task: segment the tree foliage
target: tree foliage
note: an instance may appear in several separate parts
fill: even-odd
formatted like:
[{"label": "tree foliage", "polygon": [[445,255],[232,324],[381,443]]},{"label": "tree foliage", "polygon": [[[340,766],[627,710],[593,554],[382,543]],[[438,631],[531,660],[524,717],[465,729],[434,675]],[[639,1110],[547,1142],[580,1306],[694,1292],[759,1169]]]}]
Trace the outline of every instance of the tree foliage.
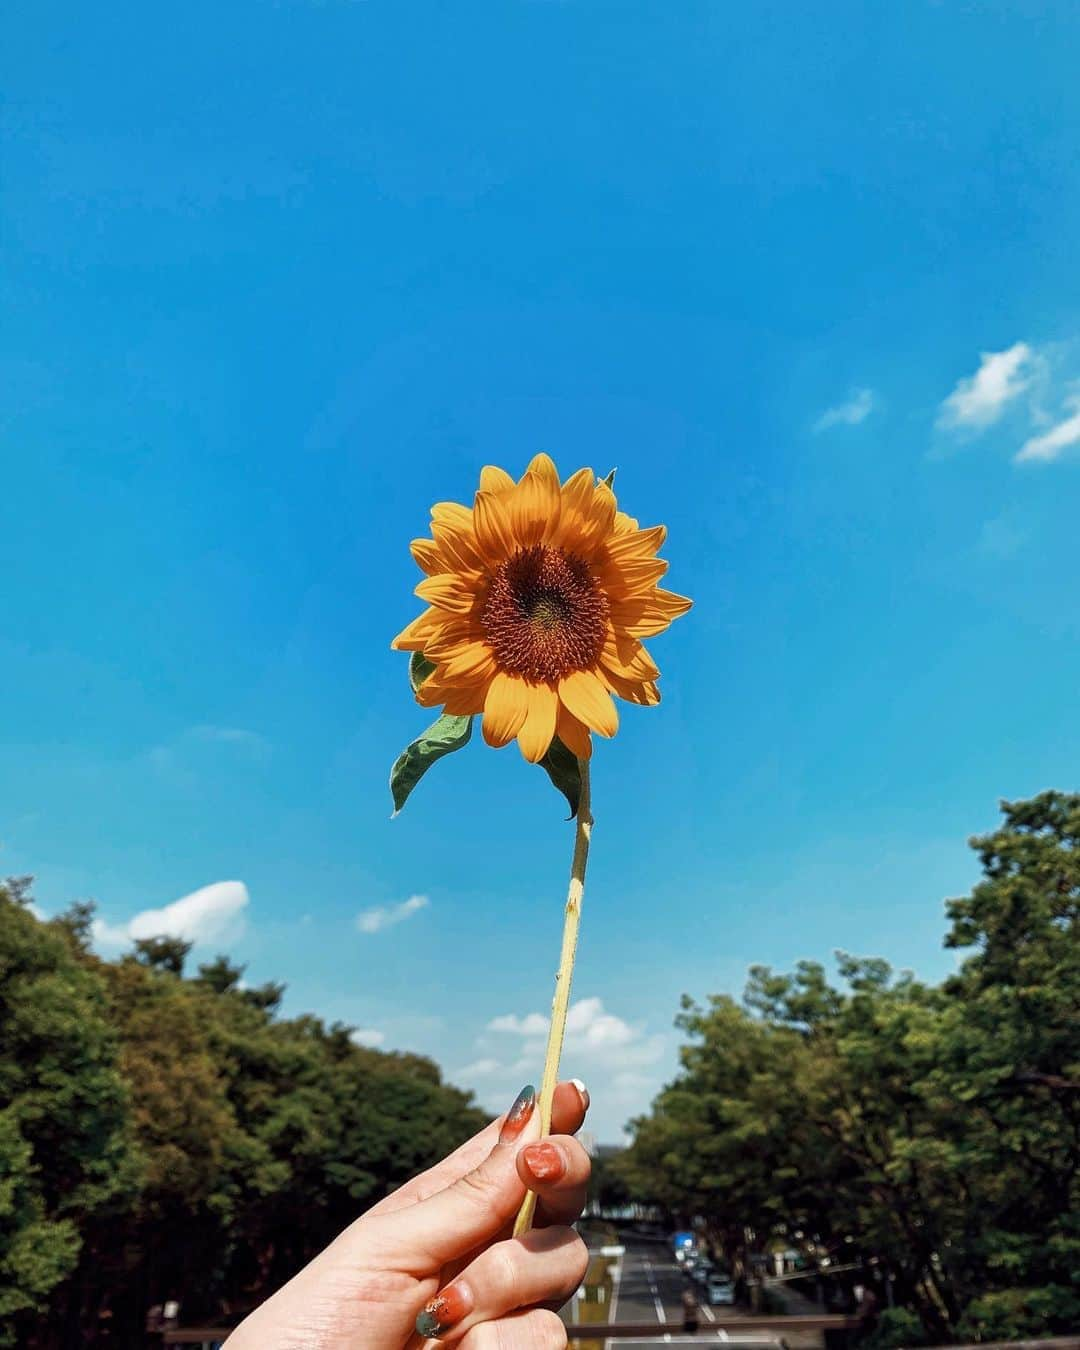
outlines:
[{"label": "tree foliage", "polygon": [[686,1035],[681,1072],[634,1128],[634,1143],[618,1166],[633,1194],[684,1217],[704,1216],[735,1262],[744,1257],[748,1234],[803,1233],[818,1253],[857,1255],[892,1278],[898,1326],[905,1308],[916,1315],[927,1339],[992,1339],[1074,1329],[1080,1317],[1077,1278],[1080,1266],[1080,1005],[1080,796],[1048,792],[1031,801],[1005,805],[1002,828],[973,842],[985,874],[970,896],[949,902],[947,944],[968,954],[956,973],[935,988],[893,973],[885,961],[840,955],[838,987],[818,964],[801,962],[791,975],[753,968],[743,1004],[716,995],[702,1007],[686,999],[679,1023]]},{"label": "tree foliage", "polygon": [[287,1278],[362,1210],[457,1145],[481,1124],[469,1096],[443,1083],[437,1066],[420,1056],[382,1053],[353,1043],[348,1026],[277,1015],[284,986],[243,987],[242,970],[220,956],[185,979],[188,944],[169,938],[146,939],[120,961],[102,962],[88,947],[93,908],[83,905],[48,923],[33,916],[25,881],[0,887],[0,1328],[0,1343],[54,1350],[74,1344],[141,1345],[146,1311],[169,1298],[181,1299],[185,1318],[213,1317],[250,1307]]}]

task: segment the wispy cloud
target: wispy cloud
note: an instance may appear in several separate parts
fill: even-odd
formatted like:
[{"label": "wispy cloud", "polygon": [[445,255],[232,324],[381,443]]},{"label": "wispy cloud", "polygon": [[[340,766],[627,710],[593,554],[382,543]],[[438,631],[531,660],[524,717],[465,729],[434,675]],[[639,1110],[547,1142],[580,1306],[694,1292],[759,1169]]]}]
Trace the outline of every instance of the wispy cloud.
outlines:
[{"label": "wispy cloud", "polygon": [[984,522],[979,536],[978,547],[981,553],[991,558],[1002,560],[1010,560],[1018,555],[1027,541],[1027,533],[1007,517],[998,517]]},{"label": "wispy cloud", "polygon": [[939,408],[937,424],[940,429],[959,432],[979,432],[997,422],[1010,404],[1031,387],[1036,373],[1037,357],[1032,347],[1022,340],[1001,352],[981,352],[979,367],[973,375],[960,380]]},{"label": "wispy cloud", "polygon": [[201,724],[191,728],[186,734],[196,740],[237,746],[259,753],[265,753],[270,747],[269,741],[259,733],[241,727]]},{"label": "wispy cloud", "polygon": [[385,1032],[371,1028],[357,1028],[352,1031],[350,1038],[354,1044],[368,1048],[376,1048],[384,1044],[386,1037]]},{"label": "wispy cloud", "polygon": [[876,397],[870,388],[859,388],[854,390],[846,401],[829,408],[819,416],[813,427],[814,433],[819,433],[835,426],[842,425],[852,426],[860,424],[869,416],[876,406]]},{"label": "wispy cloud", "polygon": [[93,939],[101,947],[123,947],[135,940],[160,936],[176,937],[198,944],[232,942],[242,935],[245,927],[244,911],[250,902],[246,885],[238,881],[221,881],[201,888],[159,909],[143,910],[125,923],[112,924],[103,919],[95,919],[92,926]]},{"label": "wispy cloud", "polygon": [[467,1080],[491,1076],[500,1072],[504,1068],[498,1059],[491,1058],[481,1058],[465,1066],[457,1072],[457,1077]]},{"label": "wispy cloud", "polygon": [[422,895],[415,895],[396,905],[373,907],[363,911],[356,917],[356,926],[362,933],[373,934],[409,919],[430,904],[429,897]]},{"label": "wispy cloud", "polygon": [[1049,462],[1058,458],[1068,449],[1080,443],[1080,395],[1074,393],[1066,400],[1065,406],[1071,413],[1047,431],[1029,438],[1013,458],[1015,463]]}]

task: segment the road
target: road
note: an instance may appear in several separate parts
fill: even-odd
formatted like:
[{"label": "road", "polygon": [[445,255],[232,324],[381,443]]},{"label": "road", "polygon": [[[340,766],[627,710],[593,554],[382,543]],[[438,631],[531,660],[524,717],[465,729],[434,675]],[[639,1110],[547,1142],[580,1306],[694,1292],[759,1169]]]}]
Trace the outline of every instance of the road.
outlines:
[{"label": "road", "polygon": [[[622,1272],[614,1305],[614,1322],[646,1323],[655,1320],[658,1328],[658,1340],[610,1341],[609,1346],[632,1346],[636,1350],[661,1350],[670,1344],[737,1342],[735,1337],[710,1330],[719,1312],[728,1321],[731,1317],[746,1318],[749,1329],[754,1319],[739,1309],[725,1308],[714,1310],[703,1303],[699,1307],[699,1330],[692,1342],[683,1331],[683,1293],[689,1287],[698,1296],[700,1288],[685,1278],[666,1244],[626,1234],[622,1238],[626,1251],[621,1263]],[[772,1340],[758,1333],[751,1338],[762,1343]]]}]

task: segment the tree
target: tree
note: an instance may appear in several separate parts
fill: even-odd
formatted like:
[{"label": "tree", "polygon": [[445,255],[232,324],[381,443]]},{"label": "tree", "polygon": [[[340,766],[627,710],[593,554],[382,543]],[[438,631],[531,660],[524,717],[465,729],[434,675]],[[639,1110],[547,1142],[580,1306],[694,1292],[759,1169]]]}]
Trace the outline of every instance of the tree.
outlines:
[{"label": "tree", "polygon": [[30,913],[28,884],[23,880],[0,887],[0,1297],[0,1345],[28,1344],[31,1333],[80,1259],[86,1221],[119,1212],[137,1188],[137,1166],[132,1146],[127,1092],[119,1067],[117,1038],[109,1024],[105,990],[100,980],[83,964],[64,925],[44,925]]},{"label": "tree", "polygon": [[726,997],[713,997],[704,1008],[687,1001],[678,1023],[688,1036],[679,1075],[636,1126],[633,1146],[617,1165],[637,1198],[664,1205],[674,1216],[704,1215],[738,1262],[746,1231],[803,1233],[809,1253],[860,1253],[890,1273],[898,1300],[917,1315],[927,1338],[991,1337],[1070,1328],[1079,1312],[1071,1287],[1080,1263],[1080,1018],[1077,900],[1080,895],[1080,797],[1048,792],[1030,802],[1004,805],[1003,828],[974,842],[986,875],[970,896],[950,902],[948,944],[973,951],[957,974],[935,989],[891,972],[886,962],[839,955],[842,988],[832,987],[820,965],[802,962],[791,976],[754,968],[742,1008]]}]

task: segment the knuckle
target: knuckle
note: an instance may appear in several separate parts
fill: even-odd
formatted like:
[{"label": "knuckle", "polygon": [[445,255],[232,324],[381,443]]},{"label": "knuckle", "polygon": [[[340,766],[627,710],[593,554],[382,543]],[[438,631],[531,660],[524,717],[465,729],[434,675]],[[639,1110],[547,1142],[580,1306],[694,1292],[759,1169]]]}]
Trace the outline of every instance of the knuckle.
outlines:
[{"label": "knuckle", "polygon": [[538,1315],[536,1344],[543,1350],[565,1350],[568,1345],[568,1341],[565,1327],[560,1318],[555,1313],[545,1311]]},{"label": "knuckle", "polygon": [[463,1200],[483,1211],[489,1211],[496,1199],[498,1189],[493,1180],[486,1174],[481,1167],[463,1175],[454,1185]]},{"label": "knuckle", "polygon": [[500,1301],[510,1308],[517,1307],[521,1276],[521,1249],[519,1244],[510,1241],[499,1243],[489,1249],[489,1255],[493,1266],[492,1275],[500,1294]]}]

